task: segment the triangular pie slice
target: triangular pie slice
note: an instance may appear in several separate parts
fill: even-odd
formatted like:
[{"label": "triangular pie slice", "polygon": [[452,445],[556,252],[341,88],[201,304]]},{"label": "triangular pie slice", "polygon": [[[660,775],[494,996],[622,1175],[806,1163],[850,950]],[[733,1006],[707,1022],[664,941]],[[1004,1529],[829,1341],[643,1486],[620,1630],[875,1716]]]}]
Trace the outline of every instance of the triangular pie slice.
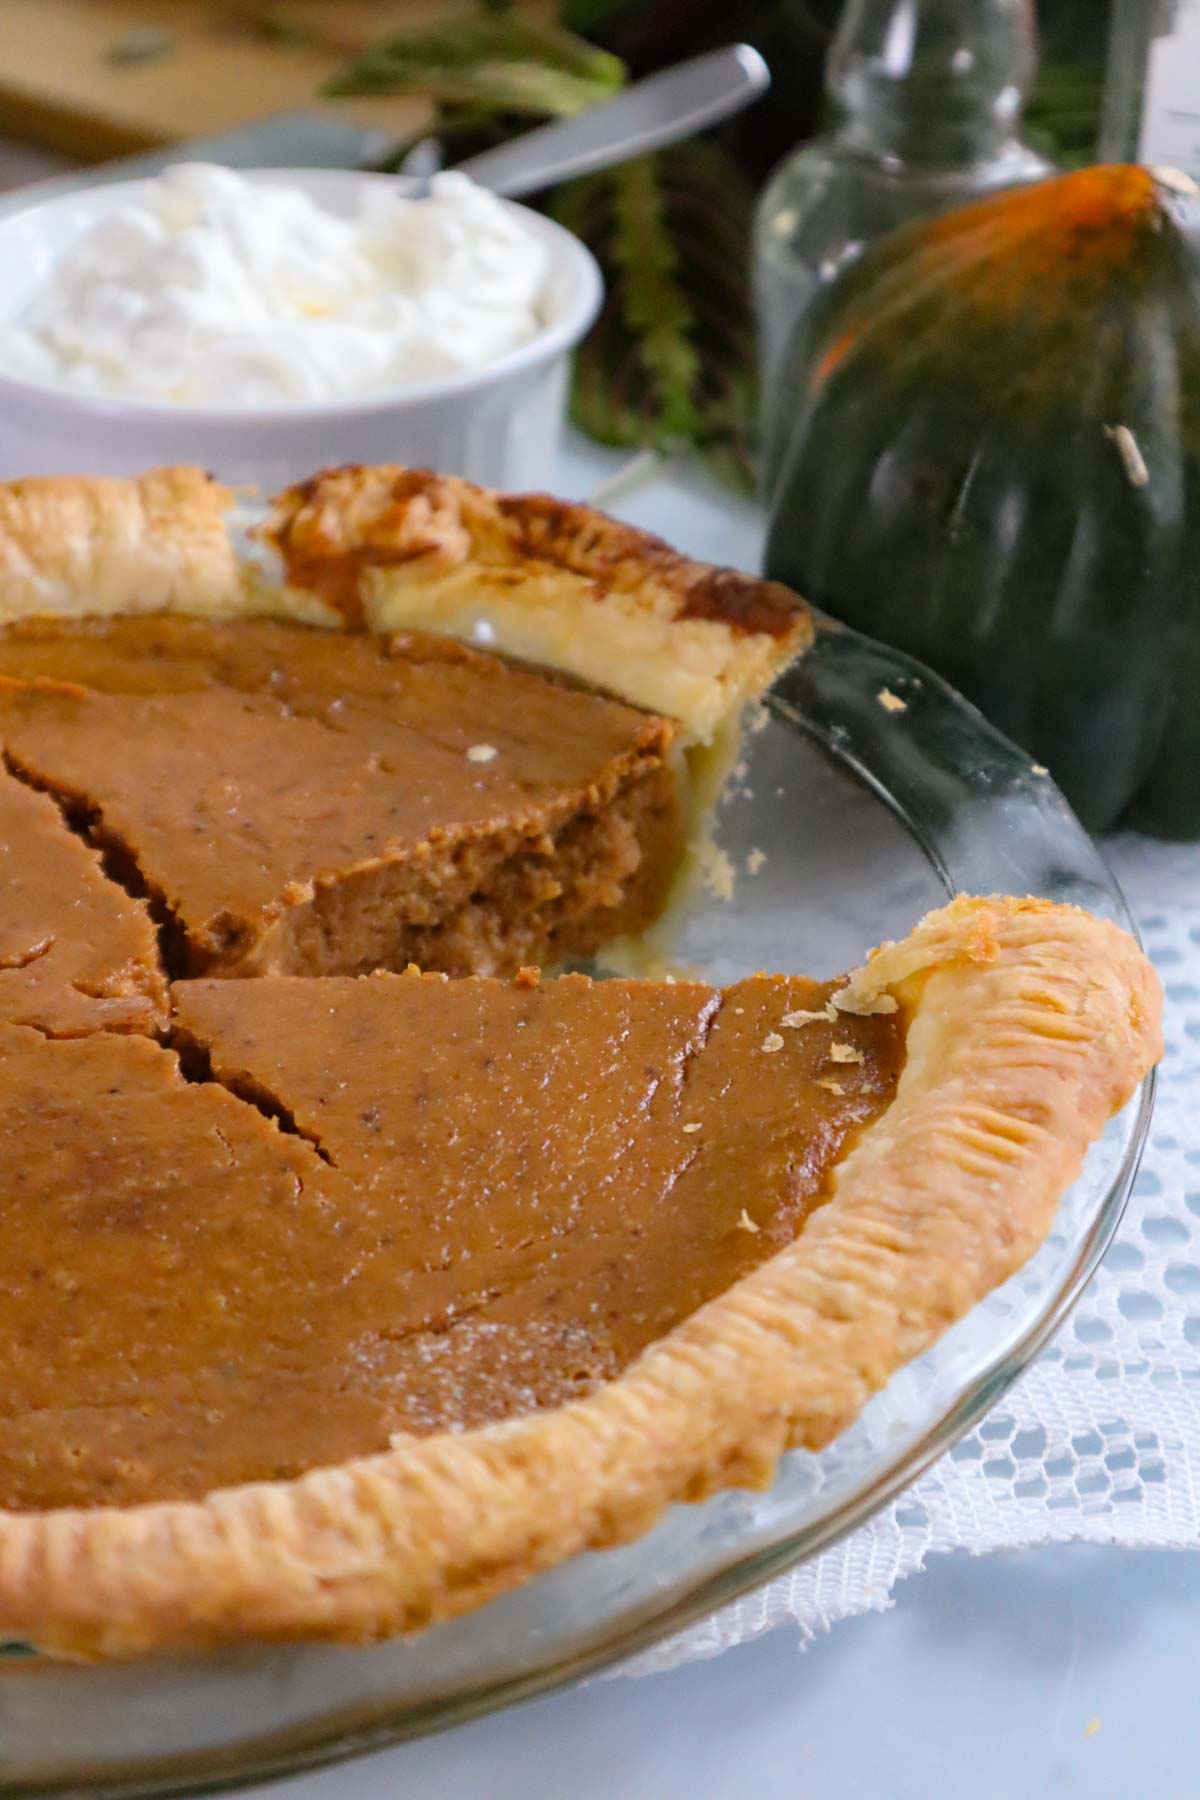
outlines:
[{"label": "triangular pie slice", "polygon": [[1133,940],[1083,913],[1041,902],[956,900],[841,985],[762,975],[720,992],[699,983],[379,976],[175,983],[173,1047],[107,1033],[65,1043],[15,1025],[0,1030],[0,1145],[30,1171],[0,1219],[11,1333],[0,1478],[0,1630],[65,1654],[118,1655],[261,1636],[367,1639],[455,1615],[578,1551],[635,1536],[672,1503],[768,1478],[788,1444],[824,1445],[889,1377],[1030,1256],[1090,1143],[1159,1054],[1158,991]]},{"label": "triangular pie slice", "polygon": [[399,646],[384,637],[254,619],[214,622],[161,616],[19,624],[0,635],[0,738],[10,771],[53,797],[160,919],[171,972],[326,974],[420,965],[460,975],[590,954],[611,937],[640,930],[659,911],[681,853],[679,798],[670,757],[674,724],[509,662],[430,637]]},{"label": "triangular pie slice", "polygon": [[52,1036],[74,1036],[100,1029],[151,1033],[166,1021],[166,982],[160,964],[157,936],[147,907],[104,876],[98,855],[67,829],[56,805],[0,768],[0,1022],[32,1026]]},{"label": "triangular pie slice", "polygon": [[253,541],[240,535],[228,492],[195,470],[163,470],[132,481],[43,480],[0,487],[0,741],[12,772],[50,795],[159,917],[173,974],[353,973],[414,962],[451,973],[499,973],[586,956],[640,932],[667,907],[695,853],[744,708],[809,641],[812,623],[797,597],[770,583],[697,564],[586,507],[496,494],[420,471],[387,468],[332,471],[278,500]]}]

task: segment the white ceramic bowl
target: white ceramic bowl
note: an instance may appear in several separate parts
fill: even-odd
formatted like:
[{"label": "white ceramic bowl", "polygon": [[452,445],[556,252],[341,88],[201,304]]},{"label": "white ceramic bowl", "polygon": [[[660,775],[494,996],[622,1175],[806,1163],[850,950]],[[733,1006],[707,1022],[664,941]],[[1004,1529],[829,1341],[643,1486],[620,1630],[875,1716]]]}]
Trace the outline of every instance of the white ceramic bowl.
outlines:
[{"label": "white ceramic bowl", "polygon": [[[599,307],[602,290],[599,268],[586,248],[566,230],[525,207],[513,208],[546,245],[551,263],[544,299],[545,327],[534,339],[483,367],[349,401],[257,408],[178,406],[149,400],[102,398],[0,375],[0,480],[31,474],[77,473],[126,474],[163,463],[198,463],[232,484],[251,483],[271,492],[330,463],[393,461],[429,467],[507,489],[549,485],[565,414],[569,352],[587,330]],[[11,320],[23,310],[67,247],[101,216],[139,196],[147,182],[129,181],[82,189],[23,207],[0,219],[0,318]],[[301,188],[325,209],[342,217],[356,213],[367,185],[398,182],[395,177],[341,171],[263,170],[250,179],[285,181]]]}]

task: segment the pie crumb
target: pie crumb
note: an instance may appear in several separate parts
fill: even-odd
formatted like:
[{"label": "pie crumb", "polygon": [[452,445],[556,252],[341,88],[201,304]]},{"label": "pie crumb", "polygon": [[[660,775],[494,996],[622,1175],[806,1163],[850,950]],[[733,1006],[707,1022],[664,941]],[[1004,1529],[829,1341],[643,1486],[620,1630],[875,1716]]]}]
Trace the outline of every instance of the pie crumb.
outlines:
[{"label": "pie crumb", "polygon": [[784,1046],[784,1039],[778,1032],[772,1032],[765,1038],[761,1047],[764,1054],[769,1054],[780,1051]]},{"label": "pie crumb", "polygon": [[830,1051],[831,1061],[842,1064],[860,1064],[864,1062],[864,1053],[851,1044],[845,1043],[832,1043]]},{"label": "pie crumb", "polygon": [[745,865],[748,873],[752,876],[757,875],[767,862],[767,854],[757,847],[748,854]]},{"label": "pie crumb", "polygon": [[836,1022],[838,1014],[831,1001],[824,1009],[816,1011],[798,1010],[785,1014],[780,1021],[781,1025],[790,1029],[799,1028],[806,1024],[818,1022]]},{"label": "pie crumb", "polygon": [[743,1208],[738,1223],[738,1228],[756,1235],[760,1233],[761,1228],[750,1216],[745,1208]]},{"label": "pie crumb", "polygon": [[845,1090],[841,1083],[831,1078],[818,1078],[815,1084],[834,1094],[840,1096],[844,1095]]},{"label": "pie crumb", "polygon": [[898,1011],[898,1002],[891,994],[881,993],[865,998],[853,996],[849,990],[843,990],[833,997],[826,1015],[835,1022],[840,1011],[860,1016],[890,1015]]},{"label": "pie crumb", "polygon": [[498,752],[495,746],[485,743],[479,743],[469,747],[466,752],[467,761],[477,764],[482,764],[490,762],[496,758]]},{"label": "pie crumb", "polygon": [[700,1131],[702,1127],[700,1122],[688,1122],[681,1125],[681,1130],[685,1133],[690,1134],[695,1133]]},{"label": "pie crumb", "polygon": [[907,703],[886,686],[879,691],[877,698],[880,705],[887,711],[891,713],[901,713],[907,711]]},{"label": "pie crumb", "polygon": [[1033,763],[1031,766],[1032,772],[1036,775],[1043,777],[1049,775],[1049,770],[1047,766],[1040,763]]},{"label": "pie crumb", "polygon": [[1089,1738],[1095,1735],[1101,1729],[1101,1721],[1099,1717],[1091,1719],[1085,1728],[1084,1733],[1085,1738]]},{"label": "pie crumb", "polygon": [[733,865],[727,854],[710,841],[702,847],[699,860],[702,884],[715,898],[726,901],[732,900],[735,888],[735,874]]}]

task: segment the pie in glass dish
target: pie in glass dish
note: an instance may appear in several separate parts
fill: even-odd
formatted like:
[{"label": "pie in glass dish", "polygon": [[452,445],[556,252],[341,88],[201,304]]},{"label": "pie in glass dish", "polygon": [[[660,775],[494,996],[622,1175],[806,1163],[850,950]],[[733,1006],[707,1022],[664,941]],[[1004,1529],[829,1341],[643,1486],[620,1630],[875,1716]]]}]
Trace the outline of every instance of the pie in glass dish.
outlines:
[{"label": "pie in glass dish", "polygon": [[769,1480],[784,1450],[829,1443],[889,1377],[1029,1258],[1092,1142],[1159,1055],[1159,990],[1133,939],[1085,913],[1039,900],[959,898],[835,983],[764,973],[733,984],[551,972],[640,937],[677,904],[744,713],[812,633],[803,604],[777,586],[700,566],[588,509],[400,469],[331,470],[276,500],[248,540],[225,492],[196,470],[159,471],[135,481],[31,481],[0,489],[0,1123],[6,1379],[0,1386],[0,1632],[61,1656],[112,1657],[261,1638],[377,1639],[462,1613],[573,1554],[636,1537],[673,1503]]}]

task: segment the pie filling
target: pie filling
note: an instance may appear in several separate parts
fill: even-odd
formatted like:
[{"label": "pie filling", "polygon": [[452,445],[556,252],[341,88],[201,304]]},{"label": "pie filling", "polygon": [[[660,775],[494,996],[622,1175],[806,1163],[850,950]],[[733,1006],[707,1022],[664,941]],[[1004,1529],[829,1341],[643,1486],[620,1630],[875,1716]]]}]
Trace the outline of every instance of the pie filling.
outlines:
[{"label": "pie filling", "polygon": [[662,909],[679,859],[683,817],[672,724],[547,674],[429,636],[380,637],[263,621],[218,624],[161,615],[79,622],[33,621],[0,634],[0,737],[10,772],[53,797],[133,892],[147,895],[161,925],[170,973],[235,975],[356,973],[416,964],[449,973],[514,973],[520,966],[589,955],[608,939],[641,930]]},{"label": "pie filling", "polygon": [[889,1103],[904,1053],[901,1017],[825,1017],[830,986],[763,976],[730,987],[521,976],[515,981],[407,976],[178,982],[173,990],[175,1048],[109,1032],[61,1042],[24,1027],[0,1026],[0,1156],[10,1173],[3,1228],[9,1351],[0,1438],[0,1505],[16,1511],[200,1496],[217,1486],[282,1477],[387,1448],[393,1434],[456,1430],[578,1398],[619,1373],[646,1347],[797,1236],[854,1135]]},{"label": "pie filling", "polygon": [[166,992],[154,927],[146,908],[105,877],[96,853],[64,828],[58,809],[48,797],[33,792],[0,768],[0,1020],[34,1026],[52,1035],[70,1036],[101,1028],[151,1033],[166,1017]]},{"label": "pie filling", "polygon": [[[670,723],[521,666],[430,638],[383,639],[260,622],[220,625],[157,617],[69,625],[33,622],[0,636],[0,828],[7,876],[0,888],[0,1246],[5,1268],[5,1380],[0,1386],[0,1507],[17,1512],[186,1498],[385,1451],[396,1435],[461,1430],[583,1397],[797,1236],[856,1135],[890,1103],[905,1052],[905,1017],[837,1014],[827,985],[762,975],[722,991],[700,983],[470,974],[583,951],[654,916],[678,860],[678,810]],[[357,974],[412,958],[428,972]]]}]

